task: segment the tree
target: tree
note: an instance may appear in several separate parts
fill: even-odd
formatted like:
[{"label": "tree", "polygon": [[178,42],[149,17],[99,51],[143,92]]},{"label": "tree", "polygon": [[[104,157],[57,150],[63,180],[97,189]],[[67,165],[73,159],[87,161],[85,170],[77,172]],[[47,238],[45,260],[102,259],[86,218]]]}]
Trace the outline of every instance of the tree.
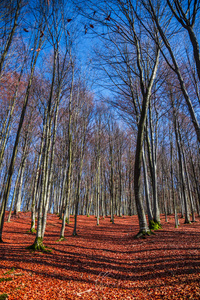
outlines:
[{"label": "tree", "polygon": [[188,33],[193,49],[193,53],[197,71],[199,79],[200,81],[200,56],[198,39],[195,33],[195,21],[197,24],[197,20],[199,16],[199,14],[200,4],[198,0],[190,1],[169,0],[167,0],[167,3],[173,15],[176,19],[181,25]]},{"label": "tree", "polygon": [[[19,123],[16,137],[11,160],[9,167],[7,179],[6,184],[4,191],[3,198],[1,205],[0,216],[0,242],[2,242],[2,236],[4,221],[6,206],[7,204],[10,191],[12,177],[14,169],[14,166],[16,158],[18,147],[19,140],[25,115],[28,102],[29,98],[30,90],[32,83],[35,68],[37,60],[39,53],[39,51],[35,51],[34,51],[32,57],[31,61],[30,72],[30,77],[28,83],[24,100],[23,107],[22,109]],[[40,30],[36,35],[34,41],[34,50],[38,49],[36,48],[38,47],[36,46],[41,47],[42,40],[40,36]]]},{"label": "tree", "polygon": [[[191,120],[194,126],[196,133],[198,141],[200,142],[200,128],[198,120],[193,106],[189,95],[180,69],[176,58],[171,45],[169,41],[165,32],[164,28],[168,28],[169,24],[169,20],[168,19],[166,23],[162,22],[163,17],[164,19],[165,7],[167,6],[161,7],[158,5],[153,5],[152,1],[150,0],[145,1],[141,0],[141,3],[148,13],[148,14],[154,23],[165,46],[170,56],[172,62],[171,64],[163,49],[161,49],[160,44],[158,44],[167,63],[177,76],[179,83],[181,91],[182,92],[188,108],[190,114]],[[152,38],[154,36],[153,32],[151,32],[148,28],[148,32],[151,34]],[[195,12],[194,15],[194,19],[196,15],[196,13]],[[145,28],[147,29],[146,25]],[[158,16],[160,15],[161,17]]]},{"label": "tree", "polygon": [[[2,41],[5,41],[5,44],[2,53],[1,51],[0,64],[0,77],[2,74],[3,66],[11,45],[13,41],[14,35],[18,25],[18,21],[22,8],[22,0],[12,1],[8,0],[10,1],[2,1],[1,12],[1,16],[3,20],[5,23],[4,28],[1,28]],[[7,27],[9,23],[10,27],[8,32]]]}]

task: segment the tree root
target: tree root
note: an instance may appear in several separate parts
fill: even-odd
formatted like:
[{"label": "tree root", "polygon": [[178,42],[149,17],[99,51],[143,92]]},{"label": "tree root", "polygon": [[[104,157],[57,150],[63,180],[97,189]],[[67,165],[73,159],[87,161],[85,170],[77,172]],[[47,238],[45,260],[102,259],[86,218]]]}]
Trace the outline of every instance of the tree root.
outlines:
[{"label": "tree root", "polygon": [[143,231],[139,231],[139,233],[134,237],[137,239],[142,238],[146,238],[146,237],[151,235],[153,233],[149,230],[141,230]]},{"label": "tree root", "polygon": [[5,293],[1,294],[0,295],[0,300],[4,300],[8,299],[8,295]]},{"label": "tree root", "polygon": [[59,240],[58,241],[58,242],[65,241],[67,239],[63,236],[61,236]]},{"label": "tree root", "polygon": [[185,221],[184,224],[191,224],[191,221]]},{"label": "tree root", "polygon": [[36,238],[34,244],[30,246],[29,245],[26,249],[34,251],[40,251],[45,253],[49,253],[53,251],[50,249],[46,249],[48,248],[44,246],[43,243],[43,239],[41,238]]},{"label": "tree root", "polygon": [[35,234],[36,232],[37,231],[33,228],[29,230],[28,229],[27,233]]}]

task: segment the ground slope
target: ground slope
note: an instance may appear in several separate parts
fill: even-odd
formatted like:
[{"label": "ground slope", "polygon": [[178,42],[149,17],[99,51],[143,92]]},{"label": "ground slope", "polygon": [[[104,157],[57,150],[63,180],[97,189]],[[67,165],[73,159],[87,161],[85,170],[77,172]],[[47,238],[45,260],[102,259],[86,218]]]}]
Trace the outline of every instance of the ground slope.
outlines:
[{"label": "ground slope", "polygon": [[8,295],[9,300],[30,299],[47,299],[51,300],[72,299],[176,299],[200,299],[200,220],[190,225],[184,225],[184,220],[180,219],[180,228],[174,229],[174,217],[170,216],[167,224],[162,216],[163,229],[158,231],[153,235],[145,239],[133,239],[138,230],[138,221],[136,216],[115,218],[115,224],[111,224],[108,218],[100,221],[100,226],[96,226],[96,219],[91,217],[78,216],[78,236],[72,237],[73,225],[73,216],[69,226],[66,227],[66,241],[58,242],[61,222],[56,215],[48,215],[47,229],[44,244],[52,249],[52,253],[31,252],[25,248],[33,243],[35,236],[27,232],[30,228],[30,213],[20,213],[19,218],[12,218],[10,223],[5,223],[3,238],[5,243],[0,245],[0,295],[4,293]]}]

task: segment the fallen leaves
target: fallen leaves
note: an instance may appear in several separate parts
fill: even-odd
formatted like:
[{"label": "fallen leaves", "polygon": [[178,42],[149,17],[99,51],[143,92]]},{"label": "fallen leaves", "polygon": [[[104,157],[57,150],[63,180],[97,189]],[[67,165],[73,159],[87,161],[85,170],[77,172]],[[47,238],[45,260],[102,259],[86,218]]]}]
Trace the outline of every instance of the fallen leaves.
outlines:
[{"label": "fallen leaves", "polygon": [[134,236],[138,231],[137,216],[129,217],[115,218],[115,224],[111,224],[108,217],[100,221],[100,225],[96,227],[96,219],[92,217],[78,216],[78,223],[79,236],[72,237],[74,217],[66,229],[66,241],[57,242],[62,221],[55,215],[48,215],[47,228],[44,244],[52,249],[52,253],[33,252],[26,250],[27,246],[33,243],[35,236],[27,233],[30,226],[30,213],[20,213],[20,218],[13,218],[10,223],[5,223],[4,237],[5,243],[0,245],[0,278],[11,278],[11,280],[1,280],[0,285],[0,295],[6,293],[8,300],[25,299],[56,299],[60,300],[65,299],[144,299],[200,299],[200,222],[185,226],[180,218],[181,225],[178,229],[174,229],[174,222],[172,218],[169,223],[165,223],[162,215],[163,230],[158,230],[156,234],[143,240],[134,240]]}]

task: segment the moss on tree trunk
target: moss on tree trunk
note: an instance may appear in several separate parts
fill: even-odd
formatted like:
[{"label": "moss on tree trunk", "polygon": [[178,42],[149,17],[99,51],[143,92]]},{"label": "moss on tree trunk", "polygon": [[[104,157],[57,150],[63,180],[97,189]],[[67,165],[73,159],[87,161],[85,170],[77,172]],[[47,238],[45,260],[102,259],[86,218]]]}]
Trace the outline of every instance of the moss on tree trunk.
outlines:
[{"label": "moss on tree trunk", "polygon": [[160,222],[152,220],[149,221],[149,226],[150,230],[157,230],[162,229],[162,226]]}]

